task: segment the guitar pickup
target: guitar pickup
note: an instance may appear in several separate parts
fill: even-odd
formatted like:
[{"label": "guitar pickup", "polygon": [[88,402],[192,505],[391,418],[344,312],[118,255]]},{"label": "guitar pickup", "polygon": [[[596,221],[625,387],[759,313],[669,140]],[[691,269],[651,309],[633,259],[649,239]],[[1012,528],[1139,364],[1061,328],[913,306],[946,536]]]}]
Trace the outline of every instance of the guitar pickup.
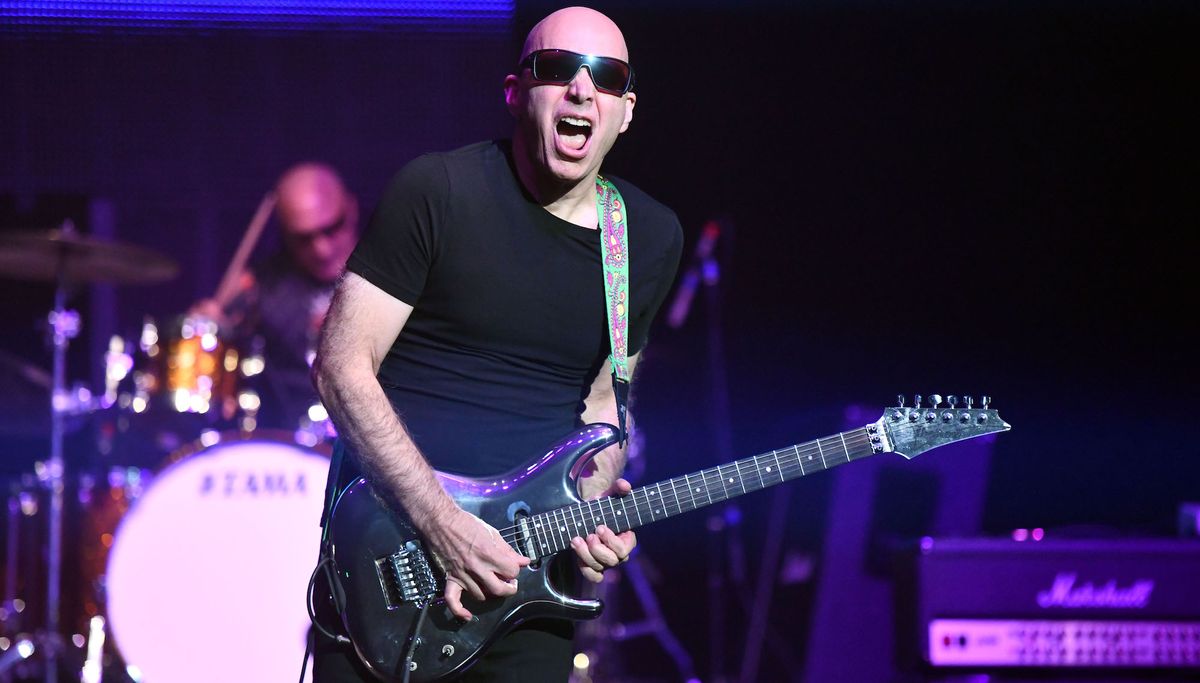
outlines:
[{"label": "guitar pickup", "polygon": [[437,597],[440,593],[440,588],[425,553],[415,541],[409,541],[402,550],[376,560],[376,567],[386,603],[388,609],[397,609],[402,603],[428,600]]}]

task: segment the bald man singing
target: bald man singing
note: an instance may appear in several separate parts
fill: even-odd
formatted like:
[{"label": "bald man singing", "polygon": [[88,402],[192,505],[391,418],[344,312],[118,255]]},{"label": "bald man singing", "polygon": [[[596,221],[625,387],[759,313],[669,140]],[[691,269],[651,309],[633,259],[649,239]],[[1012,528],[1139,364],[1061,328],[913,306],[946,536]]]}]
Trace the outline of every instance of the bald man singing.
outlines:
[{"label": "bald man singing", "polygon": [[[381,499],[403,510],[446,571],[444,606],[464,621],[473,617],[463,600],[513,595],[528,559],[509,546],[494,529],[461,508],[439,484],[434,469],[476,477],[506,472],[533,463],[553,442],[585,423],[618,423],[603,273],[598,181],[606,154],[632,121],[637,95],[624,36],[608,17],[587,8],[568,8],[549,15],[531,30],[514,71],[503,80],[504,101],[515,120],[512,138],[419,157],[400,171],[387,190],[335,292],[314,368],[315,382],[351,457],[335,475],[341,485],[362,474]],[[628,367],[636,367],[650,324],[672,283],[682,248],[682,231],[674,213],[625,180],[604,174],[618,189],[628,220]],[[505,636],[465,673],[465,681],[566,681],[571,669],[572,624],[548,619],[523,623]],[[628,558],[636,543],[635,534],[602,528],[570,542],[578,570],[563,579],[601,580],[603,572]],[[628,493],[622,447],[611,446],[597,456],[578,487],[585,498]],[[317,682],[374,680],[349,647],[321,637],[314,662]]]}]

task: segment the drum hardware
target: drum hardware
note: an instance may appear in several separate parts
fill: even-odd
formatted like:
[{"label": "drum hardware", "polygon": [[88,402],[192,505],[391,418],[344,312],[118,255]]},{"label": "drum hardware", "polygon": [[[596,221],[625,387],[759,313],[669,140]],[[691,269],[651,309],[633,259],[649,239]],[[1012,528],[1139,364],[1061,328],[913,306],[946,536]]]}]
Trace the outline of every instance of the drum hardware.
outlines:
[{"label": "drum hardware", "polygon": [[0,235],[0,274],[27,280],[55,283],[54,306],[48,317],[53,353],[50,394],[50,456],[46,465],[50,492],[45,630],[42,639],[44,646],[35,648],[45,661],[45,683],[56,683],[58,679],[57,661],[62,649],[59,635],[60,619],[64,485],[63,444],[67,420],[75,401],[66,387],[66,352],[70,341],[79,333],[81,318],[77,312],[66,308],[68,289],[75,284],[97,282],[144,284],[171,279],[179,270],[173,261],[148,249],[85,237],[76,233],[73,223],[68,219],[57,229],[46,231],[25,231]]}]

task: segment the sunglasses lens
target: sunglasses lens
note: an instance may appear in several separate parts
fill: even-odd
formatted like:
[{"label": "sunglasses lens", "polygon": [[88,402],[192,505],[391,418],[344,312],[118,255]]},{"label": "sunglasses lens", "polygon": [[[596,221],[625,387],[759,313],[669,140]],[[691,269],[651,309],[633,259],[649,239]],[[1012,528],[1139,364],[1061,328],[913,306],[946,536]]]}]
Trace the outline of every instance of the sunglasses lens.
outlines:
[{"label": "sunglasses lens", "polygon": [[585,57],[574,53],[559,51],[548,51],[537,54],[533,64],[533,77],[539,81],[566,83],[573,79],[578,70],[584,63]]},{"label": "sunglasses lens", "polygon": [[629,79],[629,67],[623,63],[613,59],[600,57],[590,60],[588,65],[594,82],[598,89],[621,93],[626,90]]},{"label": "sunglasses lens", "polygon": [[550,50],[536,53],[532,65],[533,77],[540,81],[563,84],[570,82],[584,65],[588,66],[592,79],[598,89],[622,95],[628,88],[630,77],[630,68],[624,63],[618,60],[606,57],[590,57],[572,52],[556,50]]}]

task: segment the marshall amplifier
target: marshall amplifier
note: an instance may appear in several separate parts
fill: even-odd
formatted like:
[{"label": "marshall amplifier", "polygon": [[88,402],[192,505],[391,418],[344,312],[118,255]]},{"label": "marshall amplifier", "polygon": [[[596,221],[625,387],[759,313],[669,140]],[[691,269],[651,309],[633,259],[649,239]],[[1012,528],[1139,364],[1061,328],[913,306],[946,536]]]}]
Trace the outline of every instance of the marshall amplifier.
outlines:
[{"label": "marshall amplifier", "polygon": [[1010,540],[924,538],[899,569],[897,588],[898,647],[901,663],[928,669],[982,669],[1005,668],[1052,671],[1083,668],[1096,672],[1105,670],[1200,678],[1200,541],[1139,539],[1014,541]]}]

